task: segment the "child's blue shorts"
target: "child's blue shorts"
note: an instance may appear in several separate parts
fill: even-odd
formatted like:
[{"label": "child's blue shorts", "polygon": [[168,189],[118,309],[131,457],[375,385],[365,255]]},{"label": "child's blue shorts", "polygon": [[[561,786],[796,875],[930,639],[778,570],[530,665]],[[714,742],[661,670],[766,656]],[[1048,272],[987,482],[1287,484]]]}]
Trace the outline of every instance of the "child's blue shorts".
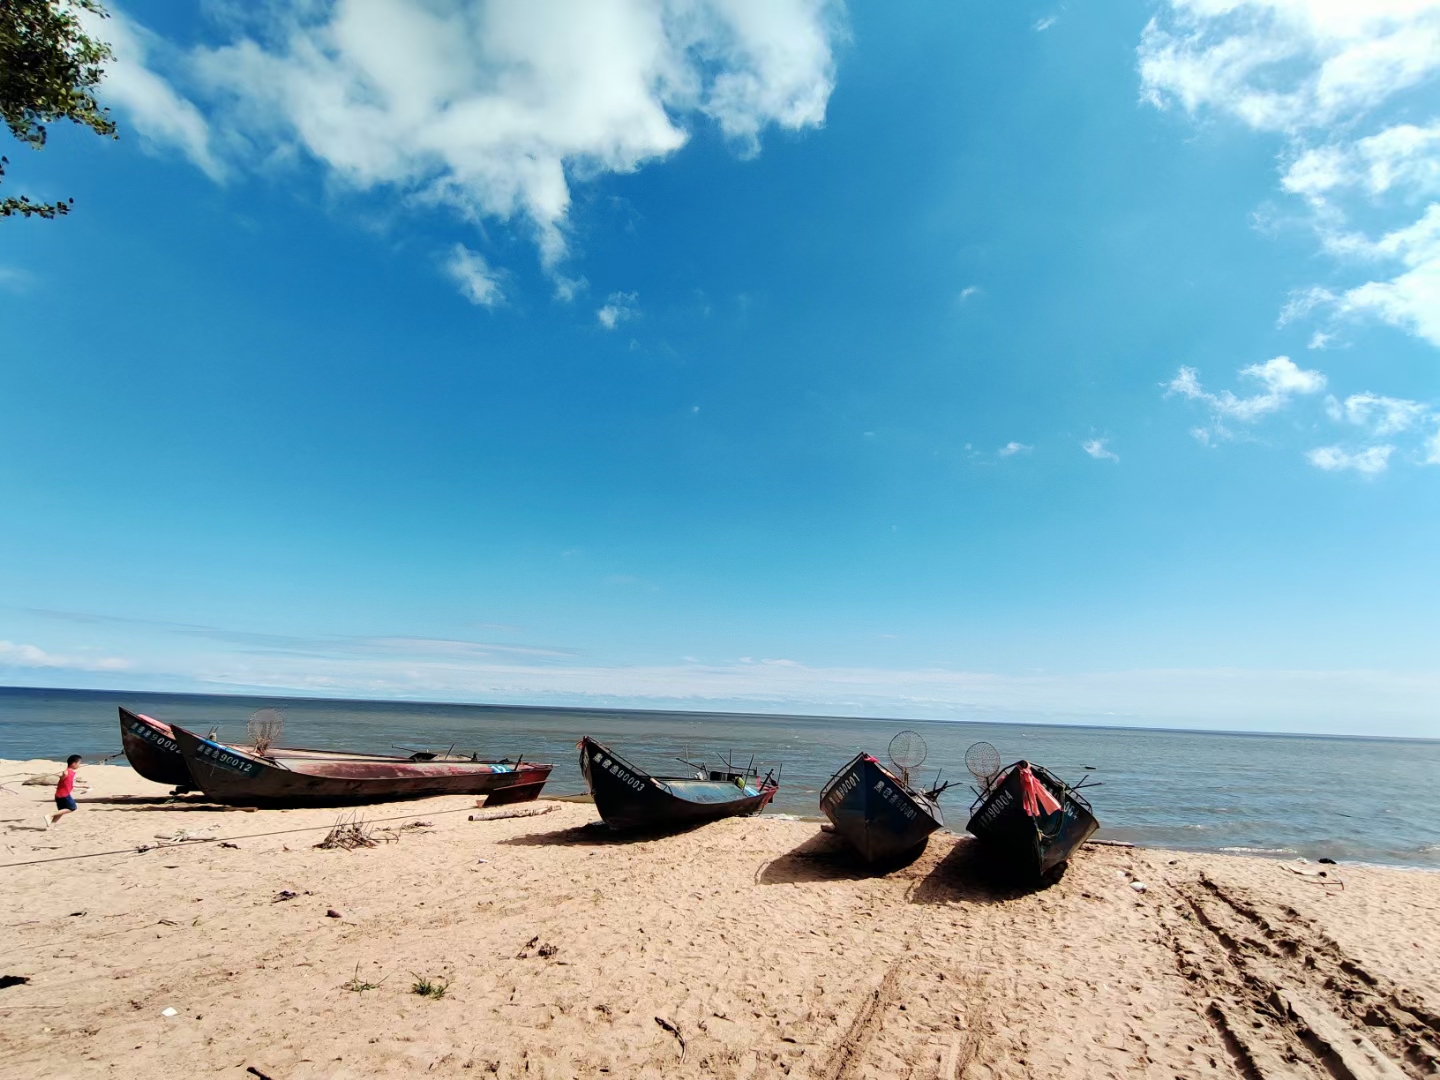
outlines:
[{"label": "child's blue shorts", "polygon": [[56,809],[73,811],[77,810],[77,805],[73,796],[66,796],[62,797],[55,797]]}]

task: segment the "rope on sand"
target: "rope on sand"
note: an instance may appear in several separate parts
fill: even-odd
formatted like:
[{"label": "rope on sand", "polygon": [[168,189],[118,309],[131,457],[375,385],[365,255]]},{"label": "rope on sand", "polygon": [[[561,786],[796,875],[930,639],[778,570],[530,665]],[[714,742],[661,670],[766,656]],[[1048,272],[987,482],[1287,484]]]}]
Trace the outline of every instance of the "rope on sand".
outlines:
[{"label": "rope on sand", "polygon": [[[146,844],[115,850],[53,857],[0,864],[0,869],[101,857],[142,854],[155,850],[174,850],[180,847],[318,831],[328,831],[336,827],[332,824],[309,826],[232,836],[194,837],[174,843]],[[370,820],[366,824],[377,824],[473,811],[473,805],[447,810],[432,811]],[[472,815],[471,821],[484,821],[548,813],[552,808],[535,808],[534,813],[524,814],[514,811],[501,812],[485,817]]]}]

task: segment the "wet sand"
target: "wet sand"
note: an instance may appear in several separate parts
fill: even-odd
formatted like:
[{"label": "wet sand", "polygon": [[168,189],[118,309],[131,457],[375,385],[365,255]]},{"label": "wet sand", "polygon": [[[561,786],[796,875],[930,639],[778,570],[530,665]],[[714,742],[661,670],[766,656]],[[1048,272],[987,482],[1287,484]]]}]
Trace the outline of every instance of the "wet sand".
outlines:
[{"label": "wet sand", "polygon": [[[1056,886],[1021,894],[988,883],[966,838],[940,833],[912,865],[878,876],[862,871],[814,823],[766,817],[724,821],[675,836],[625,841],[596,830],[593,806],[549,800],[488,813],[457,796],[359,809],[378,847],[318,850],[336,810],[238,811],[191,800],[176,803],[124,766],[91,766],[80,811],[42,832],[50,788],[16,786],[24,774],[59,771],[56,762],[0,762],[0,863],[122,850],[122,854],[6,867],[0,880],[0,1077],[352,1077],[428,1075],[473,1077],[1193,1077],[1422,1077],[1440,1065],[1440,874],[1087,845]],[[421,979],[447,988],[440,998],[412,992]]]}]

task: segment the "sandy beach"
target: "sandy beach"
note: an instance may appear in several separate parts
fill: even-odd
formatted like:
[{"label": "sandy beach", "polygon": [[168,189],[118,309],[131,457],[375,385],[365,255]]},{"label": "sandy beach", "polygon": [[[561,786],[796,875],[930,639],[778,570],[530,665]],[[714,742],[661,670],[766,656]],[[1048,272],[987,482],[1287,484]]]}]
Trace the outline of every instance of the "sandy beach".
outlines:
[{"label": "sandy beach", "polygon": [[[597,831],[591,805],[543,800],[502,818],[459,796],[360,809],[377,847],[318,850],[336,810],[241,811],[188,800],[179,804],[123,766],[89,766],[79,812],[43,832],[51,789],[18,783],[59,763],[0,761],[5,939],[0,947],[0,1075],[19,1077],[348,1077],[428,1075],[523,1077],[1267,1077],[1422,1077],[1440,1069],[1440,874],[1098,846],[1084,847],[1058,885],[1023,895],[987,883],[964,836],[938,834],[914,864],[878,877],[858,870],[816,823],[771,817],[731,820],[670,837],[625,841]],[[413,992],[426,979],[442,996]]]}]

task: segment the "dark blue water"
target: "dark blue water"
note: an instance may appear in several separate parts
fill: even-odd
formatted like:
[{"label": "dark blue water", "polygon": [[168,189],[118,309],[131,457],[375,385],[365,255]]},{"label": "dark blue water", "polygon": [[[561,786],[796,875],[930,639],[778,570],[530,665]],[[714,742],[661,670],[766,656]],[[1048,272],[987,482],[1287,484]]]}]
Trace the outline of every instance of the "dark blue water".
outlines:
[{"label": "dark blue water", "polygon": [[[1025,756],[1074,781],[1086,775],[1102,784],[1090,793],[1105,836],[1152,845],[1440,868],[1440,803],[1431,794],[1440,770],[1440,741],[1210,733],[1009,724],[867,720],[789,716],[510,707],[0,688],[0,758],[57,758],[76,751],[91,759],[119,751],[117,704],[204,732],[217,725],[221,739],[244,740],[249,714],[265,705],[285,712],[285,744],[384,751],[396,744],[416,748],[478,750],[486,757],[517,756],[557,763],[550,790],[564,794],[583,790],[574,743],[589,733],[655,773],[684,772],[676,757],[716,762],[722,754],[784,768],[776,812],[818,817],[818,791],[837,767],[862,748],[884,759],[889,740],[904,727],[921,732],[930,750],[917,778],[927,784],[939,769],[943,777],[968,782],[963,755],[971,742],[993,742],[1007,763]],[[941,799],[950,827],[963,831],[972,795],[966,782]]]}]

